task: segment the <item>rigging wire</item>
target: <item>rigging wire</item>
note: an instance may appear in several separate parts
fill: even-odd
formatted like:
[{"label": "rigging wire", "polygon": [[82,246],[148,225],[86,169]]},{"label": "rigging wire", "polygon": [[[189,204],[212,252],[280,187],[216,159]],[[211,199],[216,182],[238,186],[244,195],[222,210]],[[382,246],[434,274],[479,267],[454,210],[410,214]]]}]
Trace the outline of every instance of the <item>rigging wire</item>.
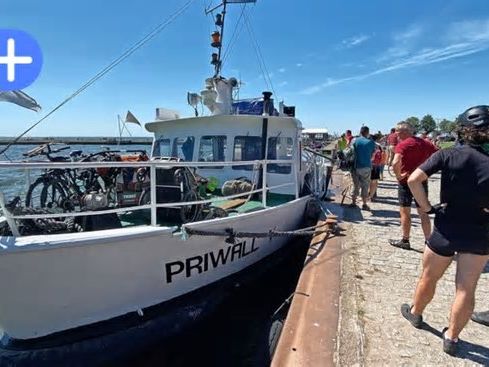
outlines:
[{"label": "rigging wire", "polygon": [[[253,48],[254,46],[255,54],[256,54],[259,67],[264,79],[265,83],[267,87],[267,89],[271,89],[270,85],[267,78],[263,67],[260,59],[258,55],[257,49],[255,44],[252,42],[251,41]],[[248,30],[249,32],[249,27]]]},{"label": "rigging wire", "polygon": [[[247,27],[249,33],[259,62],[260,68],[261,69],[267,85],[270,88],[274,95],[278,97],[274,89],[272,81],[264,60],[262,52],[259,44],[253,32],[251,24],[245,10],[244,15],[245,23]],[[268,77],[268,82],[267,80]]]},{"label": "rigging wire", "polygon": [[195,0],[188,0],[183,6],[171,15],[164,21],[158,25],[145,36],[134,44],[85,83],[81,87],[52,109],[48,113],[18,136],[3,149],[0,154],[3,154],[22,137],[54,113],[104,76],[123,61],[165,29],[169,25],[174,22],[177,18],[185,12]]},{"label": "rigging wire", "polygon": [[222,59],[222,65],[224,65],[227,59],[230,54],[232,49],[238,38],[239,34],[240,33],[241,33],[245,23],[241,24],[242,17],[243,19],[244,12],[246,8],[246,4],[243,4],[242,7],[240,15],[237,21],[231,37],[229,43],[229,45],[226,50]]}]

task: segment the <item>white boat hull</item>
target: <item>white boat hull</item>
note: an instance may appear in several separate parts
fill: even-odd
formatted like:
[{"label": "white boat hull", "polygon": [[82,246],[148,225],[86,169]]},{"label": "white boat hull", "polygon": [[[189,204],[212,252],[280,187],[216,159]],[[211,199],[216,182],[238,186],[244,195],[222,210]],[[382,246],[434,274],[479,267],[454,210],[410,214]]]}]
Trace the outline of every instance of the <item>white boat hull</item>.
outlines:
[{"label": "white boat hull", "polygon": [[[81,233],[22,237],[2,237],[0,241],[0,328],[12,339],[32,339],[110,319],[137,310],[142,316],[144,308],[163,303],[218,281],[245,269],[281,248],[290,238],[280,237],[255,239],[236,239],[235,244],[228,244],[223,237],[192,236],[185,241],[180,235],[172,235],[172,228],[151,227],[147,226],[121,229]],[[308,197],[304,197],[279,206],[243,215],[190,224],[188,228],[212,231],[223,231],[228,227],[237,231],[259,232],[271,229],[290,230],[298,228],[302,220]]]}]

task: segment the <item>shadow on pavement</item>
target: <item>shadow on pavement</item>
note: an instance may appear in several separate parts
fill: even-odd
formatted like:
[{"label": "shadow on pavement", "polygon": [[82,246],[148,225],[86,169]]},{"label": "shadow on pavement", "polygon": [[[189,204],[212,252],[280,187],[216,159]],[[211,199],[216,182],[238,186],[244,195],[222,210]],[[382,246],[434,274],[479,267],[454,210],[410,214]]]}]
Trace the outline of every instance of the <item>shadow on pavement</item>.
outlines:
[{"label": "shadow on pavement", "polygon": [[344,212],[344,216],[343,220],[344,222],[355,223],[359,223],[364,221],[364,218],[362,213],[359,207],[353,207],[345,206]]},{"label": "shadow on pavement", "polygon": [[379,182],[377,187],[390,189],[397,188],[398,184],[396,183]]},{"label": "shadow on pavement", "polygon": [[398,206],[399,203],[397,199],[394,199],[390,197],[377,196],[374,202],[379,203],[396,206]]},{"label": "shadow on pavement", "polygon": [[382,217],[378,219],[380,220],[384,220],[384,218],[394,218],[398,219],[398,225],[399,223],[399,216],[400,218],[399,212],[398,210],[394,210],[382,209],[378,210],[376,209],[372,209],[371,212],[373,216],[378,217]]},{"label": "shadow on pavement", "polygon": [[[489,366],[489,348],[460,339],[459,342],[459,346],[457,354],[455,358],[470,360],[471,361],[485,366]],[[422,330],[428,331],[436,336],[441,339],[443,338],[442,332],[434,328],[430,325],[424,321],[422,328]],[[440,349],[442,346],[440,342]]]},{"label": "shadow on pavement", "polygon": [[466,359],[480,364],[485,366],[489,366],[489,348],[463,340],[459,340],[459,352],[456,357],[462,359]]},{"label": "shadow on pavement", "polygon": [[375,219],[369,218],[368,220],[367,218],[367,223],[370,225],[386,227],[399,227],[400,225],[398,218],[397,220]]}]

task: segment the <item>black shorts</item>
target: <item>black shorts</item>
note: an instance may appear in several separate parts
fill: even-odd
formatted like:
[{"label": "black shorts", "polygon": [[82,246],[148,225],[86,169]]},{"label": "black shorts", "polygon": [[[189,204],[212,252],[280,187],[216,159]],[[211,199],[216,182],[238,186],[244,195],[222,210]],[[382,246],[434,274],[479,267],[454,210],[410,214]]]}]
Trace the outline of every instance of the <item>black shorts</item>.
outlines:
[{"label": "black shorts", "polygon": [[[399,183],[398,189],[398,193],[399,205],[402,207],[411,207],[413,199],[414,199],[413,195],[408,185]],[[423,183],[423,187],[427,195],[428,195],[428,182],[426,181],[424,182]],[[418,207],[419,207],[418,203],[414,200],[417,208]]]},{"label": "black shorts", "polygon": [[433,232],[427,242],[427,246],[438,255],[442,256],[451,257],[455,255],[455,253],[467,253],[477,255],[489,255],[489,239],[487,238],[468,238],[461,235],[449,239],[448,236],[443,233],[444,231],[437,229],[435,225]]},{"label": "black shorts", "polygon": [[372,166],[371,175],[371,180],[379,180],[380,178],[380,166]]}]

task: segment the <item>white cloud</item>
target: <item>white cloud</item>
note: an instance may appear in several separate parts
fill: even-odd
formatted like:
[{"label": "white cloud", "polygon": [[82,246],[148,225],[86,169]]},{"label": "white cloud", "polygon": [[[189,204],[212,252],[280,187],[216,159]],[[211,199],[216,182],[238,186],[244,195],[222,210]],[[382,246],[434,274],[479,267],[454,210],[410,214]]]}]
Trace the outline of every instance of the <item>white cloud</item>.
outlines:
[{"label": "white cloud", "polygon": [[283,87],[288,85],[288,82],[287,81],[283,81],[279,83],[278,86],[279,87]]},{"label": "white cloud", "polygon": [[345,48],[350,48],[356,46],[357,46],[365,42],[369,39],[371,38],[371,36],[362,34],[350,38],[344,39],[342,42],[343,46],[347,47]]},{"label": "white cloud", "polygon": [[[370,72],[343,78],[327,78],[325,82],[305,88],[301,93],[308,95],[317,93],[326,88],[340,84],[353,81],[359,81],[374,76],[393,71],[437,63],[449,60],[463,57],[478,53],[489,49],[489,18],[485,21],[475,21],[480,23],[471,22],[467,21],[450,25],[446,34],[442,36],[445,40],[449,39],[453,42],[440,46],[420,49],[415,51],[401,50],[393,51],[396,46],[385,51],[396,57],[384,66]],[[466,31],[456,39],[451,35],[455,28],[459,29],[464,28]],[[409,37],[413,37],[416,32],[411,32]],[[406,33],[403,37],[408,37]]]},{"label": "white cloud", "polygon": [[418,24],[414,24],[410,26],[405,30],[394,34],[393,38],[395,42],[400,42],[405,43],[417,38],[422,34],[424,30],[422,26]]},{"label": "white cloud", "polygon": [[301,67],[304,65],[301,63],[297,63],[296,65],[297,67]]},{"label": "white cloud", "polygon": [[377,57],[376,61],[381,64],[391,60],[407,56],[411,53],[424,31],[424,29],[421,25],[417,24],[412,24],[406,29],[400,32],[396,32],[391,35],[392,40],[394,45],[390,47],[379,56]]},{"label": "white cloud", "polygon": [[485,19],[483,20],[470,20],[457,22],[453,23],[449,26],[446,39],[450,42],[469,42],[484,41],[489,39],[489,19]]},{"label": "white cloud", "polygon": [[410,53],[410,49],[406,46],[397,45],[389,48],[377,58],[376,62],[381,63],[385,62],[388,60],[390,60],[399,58],[407,56]]},{"label": "white cloud", "polygon": [[287,70],[286,69],[282,67],[283,68],[278,69],[278,72],[283,73]]}]

